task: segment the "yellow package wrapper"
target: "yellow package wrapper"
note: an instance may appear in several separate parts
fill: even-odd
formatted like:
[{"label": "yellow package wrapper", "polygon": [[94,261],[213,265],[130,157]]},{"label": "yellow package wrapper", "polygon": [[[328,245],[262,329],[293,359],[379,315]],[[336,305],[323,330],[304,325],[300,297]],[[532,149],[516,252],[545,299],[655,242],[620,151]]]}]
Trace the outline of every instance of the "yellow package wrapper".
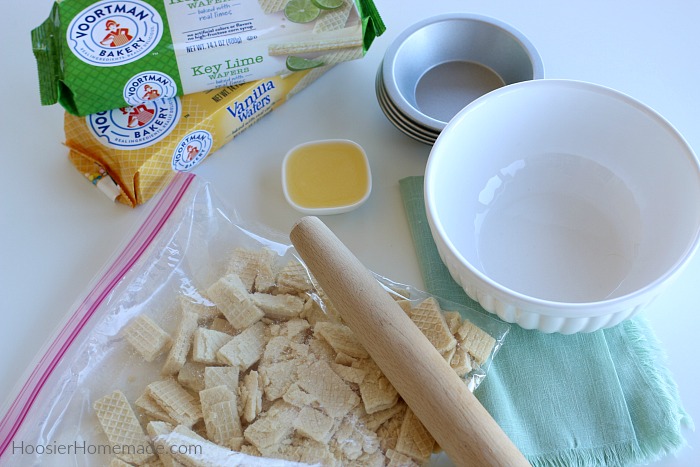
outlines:
[{"label": "yellow package wrapper", "polygon": [[290,74],[183,96],[154,101],[93,114],[86,117],[78,117],[66,112],[65,117],[66,146],[70,149],[69,158],[76,168],[109,198],[133,207],[145,202],[160,191],[178,171],[189,171],[211,154],[275,108],[306,87],[331,67],[327,66]]}]

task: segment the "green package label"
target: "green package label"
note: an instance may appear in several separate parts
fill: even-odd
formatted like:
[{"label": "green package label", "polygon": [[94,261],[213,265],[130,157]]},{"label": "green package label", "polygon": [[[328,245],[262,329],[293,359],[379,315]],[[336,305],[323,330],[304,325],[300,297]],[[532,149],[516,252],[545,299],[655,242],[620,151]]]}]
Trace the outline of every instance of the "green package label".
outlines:
[{"label": "green package label", "polygon": [[110,0],[95,2],[88,0],[64,0],[55,2],[49,18],[31,33],[34,53],[38,63],[42,104],[49,105],[58,102],[73,115],[86,115],[110,109],[132,106],[159,98],[170,97],[253,81],[362,57],[375,37],[384,31],[384,26],[371,1],[341,0],[328,9],[319,9],[309,0]]}]

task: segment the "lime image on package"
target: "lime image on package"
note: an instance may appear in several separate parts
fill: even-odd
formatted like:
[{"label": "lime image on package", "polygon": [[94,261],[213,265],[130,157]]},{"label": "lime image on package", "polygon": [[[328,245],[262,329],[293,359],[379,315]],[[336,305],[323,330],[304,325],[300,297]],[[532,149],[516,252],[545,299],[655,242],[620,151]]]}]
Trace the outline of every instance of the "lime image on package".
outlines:
[{"label": "lime image on package", "polygon": [[375,37],[382,34],[385,28],[372,0],[147,0],[64,0],[55,2],[49,18],[32,32],[33,48],[38,67],[41,101],[44,105],[59,103],[70,113],[81,116],[168,97],[174,97],[361,58],[368,50]]}]

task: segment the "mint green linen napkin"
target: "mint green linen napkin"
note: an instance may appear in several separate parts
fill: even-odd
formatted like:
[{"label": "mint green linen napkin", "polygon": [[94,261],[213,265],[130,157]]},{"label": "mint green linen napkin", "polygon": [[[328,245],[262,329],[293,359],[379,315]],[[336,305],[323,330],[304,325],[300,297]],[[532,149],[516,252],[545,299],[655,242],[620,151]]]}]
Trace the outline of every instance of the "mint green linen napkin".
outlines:
[{"label": "mint green linen napkin", "polygon": [[[676,451],[686,444],[680,427],[692,427],[692,421],[682,406],[676,384],[661,361],[662,351],[648,324],[642,318],[633,318],[611,329],[567,336],[526,330],[513,325],[486,378],[474,394],[534,466],[586,466],[593,465],[620,466],[651,462]],[[400,180],[400,190],[423,278],[428,292],[486,313],[477,302],[470,299],[454,281],[440,259],[427,222],[423,197],[423,177],[411,177]]]}]

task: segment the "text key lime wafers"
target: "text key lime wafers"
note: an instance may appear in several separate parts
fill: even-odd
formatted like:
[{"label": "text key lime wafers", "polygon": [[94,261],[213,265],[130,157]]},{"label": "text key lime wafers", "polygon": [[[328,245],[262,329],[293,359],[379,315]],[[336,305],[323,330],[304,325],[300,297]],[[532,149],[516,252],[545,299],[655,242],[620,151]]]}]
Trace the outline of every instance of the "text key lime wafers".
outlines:
[{"label": "text key lime wafers", "polygon": [[[31,32],[32,44],[38,67],[41,103],[45,105],[59,103],[71,114],[83,116],[111,109],[148,103],[161,98],[170,98],[223,87],[243,84],[278,75],[286,71],[286,61],[292,53],[284,53],[287,44],[297,44],[292,50],[303,50],[303,59],[315,60],[332,48],[360,46],[365,54],[375,38],[384,32],[385,27],[372,0],[249,0],[205,2],[190,0],[165,1],[155,0],[56,0],[49,18]],[[137,122],[149,118],[145,113],[134,117]]]},{"label": "text key lime wafers", "polygon": [[66,112],[64,124],[69,157],[79,172],[110,198],[131,206],[142,204],[163,189],[178,171],[188,171],[268,113],[305,88],[326,72],[332,65],[319,67],[234,86],[230,86],[179,97],[168,98],[93,114],[86,117],[78,117]]}]

